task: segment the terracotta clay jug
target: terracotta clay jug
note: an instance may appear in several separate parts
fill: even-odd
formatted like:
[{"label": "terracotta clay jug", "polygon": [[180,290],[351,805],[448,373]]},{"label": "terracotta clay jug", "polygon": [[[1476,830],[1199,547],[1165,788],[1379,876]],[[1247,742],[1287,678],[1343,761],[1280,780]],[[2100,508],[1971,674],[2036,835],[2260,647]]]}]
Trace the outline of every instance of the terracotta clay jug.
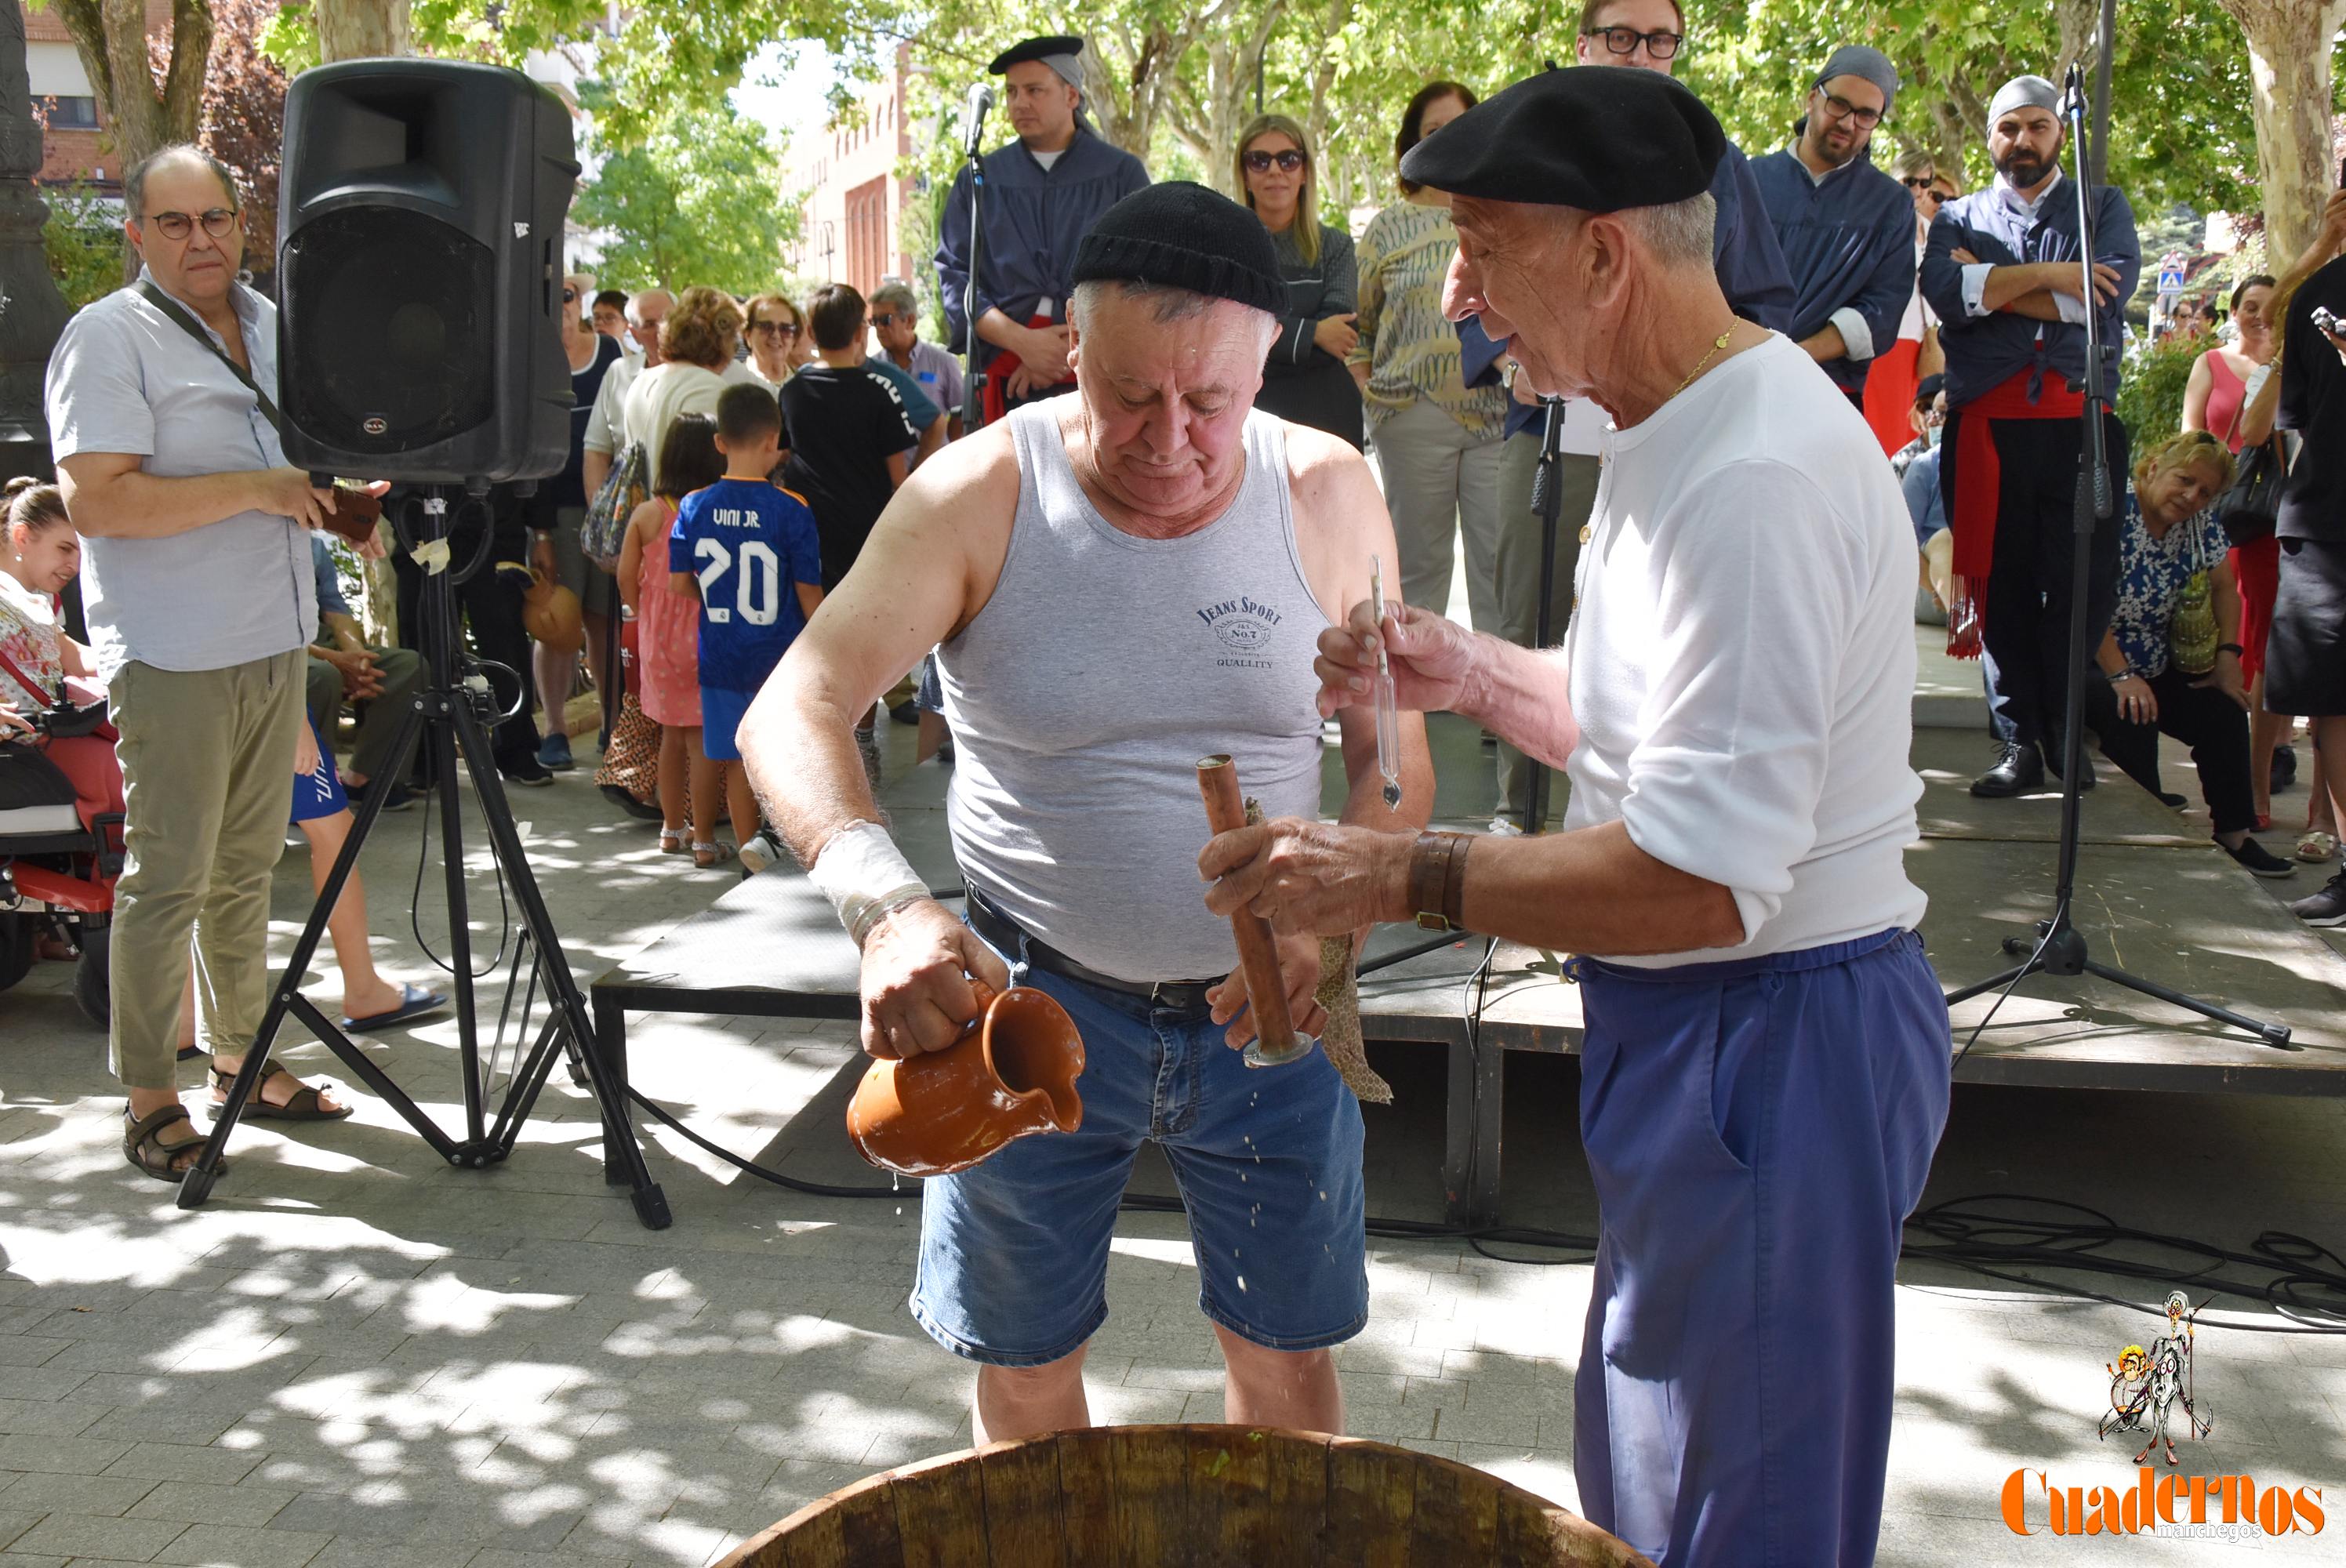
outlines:
[{"label": "terracotta clay jug", "polygon": [[1082,1106],[1076,1084],[1086,1063],[1080,1034],[1061,1003],[1040,990],[1020,986],[999,993],[975,982],[982,1012],[953,1046],[903,1060],[875,1060],[847,1109],[850,1139],[870,1164],[914,1177],[944,1175],[967,1170],[1016,1137],[1053,1131],[1073,1131],[1081,1125]]}]

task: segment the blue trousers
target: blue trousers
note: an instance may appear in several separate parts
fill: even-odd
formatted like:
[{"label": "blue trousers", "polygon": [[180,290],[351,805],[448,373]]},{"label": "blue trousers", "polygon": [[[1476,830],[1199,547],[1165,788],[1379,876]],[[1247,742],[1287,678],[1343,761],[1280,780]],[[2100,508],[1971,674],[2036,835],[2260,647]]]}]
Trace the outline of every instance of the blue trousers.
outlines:
[{"label": "blue trousers", "polygon": [[1581,1126],[1600,1208],[1600,1247],[1576,1391],[1575,1467],[1584,1515],[1668,1568],[1861,1568],[1874,1559],[1893,1400],[1894,1278],[1902,1221],[1918,1202],[1949,1105],[1951,1039],[1947,1009],[1918,935],[1895,931],[1856,942],[1733,962],[1648,972],[1576,960],[1586,1023]]}]

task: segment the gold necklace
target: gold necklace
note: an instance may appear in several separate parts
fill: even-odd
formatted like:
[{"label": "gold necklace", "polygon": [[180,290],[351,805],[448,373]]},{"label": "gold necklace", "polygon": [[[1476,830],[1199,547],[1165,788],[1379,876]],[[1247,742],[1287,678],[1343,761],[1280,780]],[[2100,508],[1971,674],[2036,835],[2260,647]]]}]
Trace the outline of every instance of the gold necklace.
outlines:
[{"label": "gold necklace", "polygon": [[1682,393],[1710,362],[1711,359],[1726,347],[1731,336],[1732,327],[1727,331],[1721,332],[1702,358],[1673,392],[1671,398]]}]

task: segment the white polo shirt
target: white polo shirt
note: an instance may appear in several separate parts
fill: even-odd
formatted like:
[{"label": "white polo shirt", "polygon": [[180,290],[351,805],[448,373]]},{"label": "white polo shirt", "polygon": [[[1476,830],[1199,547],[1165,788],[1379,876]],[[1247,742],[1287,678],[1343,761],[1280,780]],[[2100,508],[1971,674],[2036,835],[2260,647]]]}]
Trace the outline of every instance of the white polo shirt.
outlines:
[{"label": "white polo shirt", "polygon": [[1912,626],[1915,545],[1899,488],[1868,426],[1821,369],[1790,341],[1780,335],[1720,364],[1632,430],[1606,433],[1606,463],[1577,575],[1579,600],[1566,639],[1570,698],[1581,736],[1568,763],[1570,828],[1623,820],[1634,841],[1658,860],[1729,888],[1743,921],[1741,945],[1617,962],[1665,967],[1807,949],[1919,923],[1926,901],[1902,869],[1922,787],[1909,762],[1916,658]]}]

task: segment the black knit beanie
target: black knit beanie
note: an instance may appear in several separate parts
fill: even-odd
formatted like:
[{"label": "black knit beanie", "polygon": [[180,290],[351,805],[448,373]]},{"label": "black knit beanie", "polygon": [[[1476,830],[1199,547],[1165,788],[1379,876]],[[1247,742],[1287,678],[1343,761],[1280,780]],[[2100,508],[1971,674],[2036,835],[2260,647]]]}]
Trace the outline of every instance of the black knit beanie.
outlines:
[{"label": "black knit beanie", "polygon": [[1289,296],[1268,231],[1250,209],[1196,183],[1171,181],[1151,185],[1118,201],[1098,219],[1080,241],[1072,281],[1115,280],[1173,287],[1237,302],[1278,314],[1288,309]]}]

